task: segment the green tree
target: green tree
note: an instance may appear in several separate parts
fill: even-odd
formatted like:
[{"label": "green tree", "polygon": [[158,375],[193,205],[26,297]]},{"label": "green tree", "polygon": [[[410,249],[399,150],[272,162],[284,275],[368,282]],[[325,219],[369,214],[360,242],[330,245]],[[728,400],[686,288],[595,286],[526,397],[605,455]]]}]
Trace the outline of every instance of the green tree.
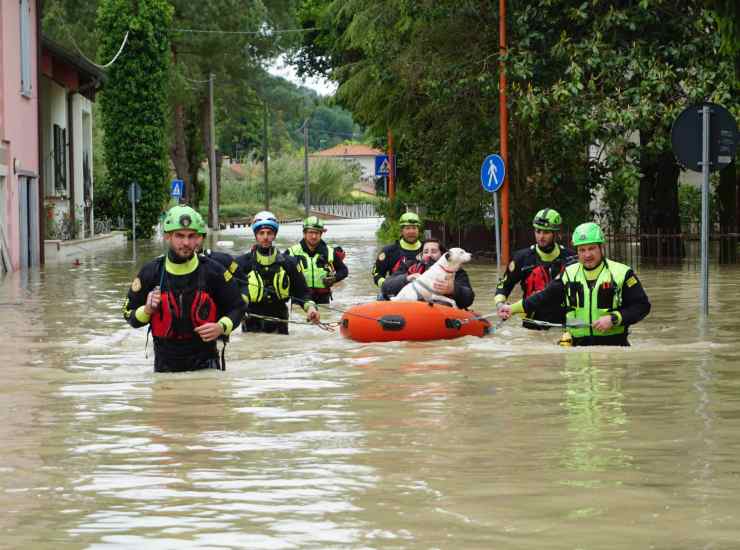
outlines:
[{"label": "green tree", "polygon": [[139,0],[133,4],[126,0],[101,0],[98,9],[98,26],[100,30],[99,58],[112,59],[119,47],[123,36],[128,32],[128,41],[124,52],[108,70],[108,79],[105,91],[100,97],[106,162],[112,190],[113,205],[117,211],[128,215],[126,191],[131,182],[138,182],[142,189],[142,199],[137,208],[137,233],[145,237],[151,234],[167,197],[166,182],[168,174],[166,155],[166,100],[169,65],[169,44],[168,31],[171,22],[172,8],[165,0]]},{"label": "green tree", "polygon": [[[508,4],[509,49],[506,58],[510,123],[509,181],[514,224],[527,225],[534,211],[543,205],[559,208],[570,226],[590,217],[589,204],[594,189],[602,188],[618,210],[636,193],[640,199],[640,214],[645,228],[675,230],[678,222],[677,167],[670,154],[669,131],[676,114],[690,102],[705,98],[731,103],[732,71],[728,71],[727,57],[717,57],[716,25],[698,0],[678,5],[666,0],[603,2],[596,0],[538,1]],[[398,141],[400,181],[432,214],[462,225],[479,222],[490,199],[480,191],[477,175],[482,157],[498,148],[498,33],[498,14],[489,2],[414,2],[389,0],[367,3],[357,0],[305,0],[298,9],[303,26],[313,28],[295,59],[307,74],[324,73],[339,82],[338,97],[358,121],[371,127],[379,137],[392,127]]]}]

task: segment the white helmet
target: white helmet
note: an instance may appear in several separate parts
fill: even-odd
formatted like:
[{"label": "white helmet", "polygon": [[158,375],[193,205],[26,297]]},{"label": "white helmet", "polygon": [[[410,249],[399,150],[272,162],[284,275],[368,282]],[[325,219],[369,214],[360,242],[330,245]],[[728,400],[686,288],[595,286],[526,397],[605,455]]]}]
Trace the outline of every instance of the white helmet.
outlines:
[{"label": "white helmet", "polygon": [[279,227],[279,222],[273,213],[269,211],[261,211],[255,215],[252,221],[251,227],[255,236],[261,228],[267,227],[272,228],[276,235],[277,235]]}]

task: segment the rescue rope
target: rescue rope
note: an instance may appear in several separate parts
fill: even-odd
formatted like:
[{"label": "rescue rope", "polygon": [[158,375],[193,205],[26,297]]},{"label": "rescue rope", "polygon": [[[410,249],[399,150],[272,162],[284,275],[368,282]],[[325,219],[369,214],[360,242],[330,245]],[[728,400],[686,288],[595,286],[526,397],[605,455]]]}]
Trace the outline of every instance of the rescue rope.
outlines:
[{"label": "rescue rope", "polygon": [[582,321],[576,320],[570,321],[566,321],[566,323],[552,323],[552,322],[536,320],[527,318],[525,322],[538,326],[550,328],[586,328],[591,326],[591,325]]},{"label": "rescue rope", "polygon": [[334,332],[340,323],[338,322],[322,322],[316,323],[301,321],[297,321],[270,316],[246,312],[244,317],[247,317],[264,320],[272,322],[278,322],[288,324],[292,324],[316,326],[319,328],[328,332]]}]

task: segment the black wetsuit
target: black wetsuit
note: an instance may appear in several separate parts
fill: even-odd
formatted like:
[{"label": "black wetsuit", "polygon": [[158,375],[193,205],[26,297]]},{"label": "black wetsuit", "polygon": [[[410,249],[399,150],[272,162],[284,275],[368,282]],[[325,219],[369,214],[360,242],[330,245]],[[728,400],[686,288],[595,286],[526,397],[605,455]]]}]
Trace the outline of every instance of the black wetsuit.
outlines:
[{"label": "black wetsuit", "polygon": [[[202,256],[195,257],[183,262],[170,252],[166,262],[164,256],[145,264],[130,287],[123,309],[124,317],[132,327],[136,328],[152,324],[156,372],[172,372],[219,368],[216,341],[204,342],[194,330],[195,326],[203,322],[193,321],[193,313],[204,318],[209,318],[208,322],[220,322],[227,334],[240,323],[245,306],[232,275],[221,264]],[[149,319],[143,309],[149,293],[159,285],[162,294],[162,303]],[[211,311],[211,299],[216,308],[215,312]]]},{"label": "black wetsuit", "polygon": [[[305,279],[298,270],[296,259],[278,252],[276,248],[262,249],[255,246],[249,252],[235,259],[245,277],[245,283],[240,282],[242,292],[249,300],[245,319],[242,325],[243,332],[259,332],[288,334],[288,324],[289,314],[287,304],[288,300],[292,300],[306,310],[313,304]],[[284,321],[273,321],[261,317],[271,317],[286,320]]]}]

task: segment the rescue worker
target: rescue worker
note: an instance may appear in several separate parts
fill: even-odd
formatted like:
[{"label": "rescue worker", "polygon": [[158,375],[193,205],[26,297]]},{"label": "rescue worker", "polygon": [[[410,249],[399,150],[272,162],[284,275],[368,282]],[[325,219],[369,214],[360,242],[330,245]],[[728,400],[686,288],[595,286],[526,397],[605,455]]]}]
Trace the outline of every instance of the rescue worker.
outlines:
[{"label": "rescue worker", "polygon": [[224,367],[223,362],[219,363],[216,341],[219,337],[228,336],[241,321],[245,306],[231,273],[220,264],[195,253],[199,244],[202,218],[189,206],[176,206],[168,211],[163,223],[164,238],[169,247],[167,253],[144,265],[131,285],[123,309],[124,317],[133,328],[150,325],[154,343],[154,372],[175,372]]},{"label": "rescue worker", "polygon": [[[417,257],[415,262],[411,264],[405,264],[394,274],[387,277],[381,287],[382,294],[389,297],[398,294],[404,286],[422,274],[447,251],[438,239],[426,239],[422,245],[422,251]],[[452,298],[455,302],[458,308],[465,309],[472,305],[475,295],[473,291],[467,273],[461,268],[456,271],[452,288],[444,286],[438,282],[434,283],[432,289],[438,294]]]},{"label": "rescue worker", "polygon": [[319,304],[329,304],[332,297],[331,287],[348,276],[348,270],[344,262],[345,254],[341,246],[333,247],[326,244],[322,238],[326,230],[323,222],[316,216],[309,216],[303,222],[303,239],[289,248],[285,254],[295,257],[298,262],[299,271],[303,273],[313,301]]},{"label": "rescue worker", "polygon": [[[279,229],[279,224],[273,213],[263,210],[254,216],[251,227],[257,242],[248,253],[235,259],[245,277],[241,290],[248,300],[246,318],[242,324],[242,331],[288,334],[288,325],[289,313],[287,303],[290,298],[304,308],[309,322],[317,323],[321,320],[315,304],[311,299],[309,291],[303,276],[298,270],[296,258],[281,253],[272,245]],[[280,319],[285,321],[270,320],[263,317]]]},{"label": "rescue worker", "polygon": [[503,305],[498,312],[499,318],[508,319],[512,313],[531,313],[545,306],[565,303],[566,309],[567,332],[560,344],[577,346],[600,345],[628,346],[628,328],[646,317],[652,307],[638,278],[630,267],[606,258],[603,247],[604,239],[602,231],[596,223],[588,222],[578,226],[573,233],[572,242],[578,253],[578,262],[570,265],[542,291],[512,305]]},{"label": "rescue worker", "polygon": [[[419,239],[422,225],[419,216],[412,212],[406,212],[399,219],[401,238],[397,241],[384,247],[378,256],[372,271],[373,280],[380,289],[386,277],[395,273],[403,266],[407,264],[412,264],[416,261],[416,257],[421,250],[422,245]],[[387,298],[381,294],[380,298]]]},{"label": "rescue worker", "polygon": [[[548,283],[563,271],[567,265],[576,262],[576,253],[557,242],[557,235],[561,228],[561,216],[555,209],[546,208],[538,211],[533,220],[535,244],[515,252],[504,274],[498,283],[495,294],[495,301],[497,309],[505,304],[514,287],[519,284],[522,290],[522,295],[525,299],[544,289]],[[561,304],[543,304],[536,310],[528,312],[527,318],[561,324],[565,322],[565,311]],[[536,330],[547,329],[529,322],[526,317],[523,321],[523,327]]]},{"label": "rescue worker", "polygon": [[196,211],[198,217],[200,229],[198,231],[199,237],[199,241],[197,249],[202,255],[219,263],[230,272],[235,279],[238,287],[240,282],[244,281],[245,277],[232,255],[222,252],[214,251],[210,249],[203,249],[203,243],[207,234],[207,226],[201,215]]}]

